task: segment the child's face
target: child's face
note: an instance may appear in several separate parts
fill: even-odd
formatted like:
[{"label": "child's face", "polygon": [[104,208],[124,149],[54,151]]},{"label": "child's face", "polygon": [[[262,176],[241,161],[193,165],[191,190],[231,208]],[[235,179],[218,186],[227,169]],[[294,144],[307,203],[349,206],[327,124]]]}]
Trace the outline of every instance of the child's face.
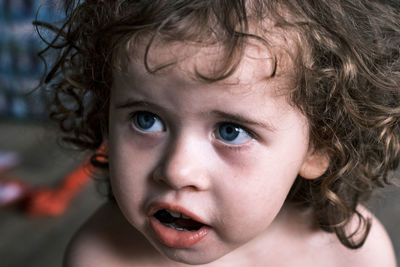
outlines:
[{"label": "child's face", "polygon": [[[109,135],[110,173],[113,192],[121,210],[129,222],[142,233],[158,250],[171,259],[188,263],[205,263],[215,260],[261,235],[266,237],[292,185],[308,156],[309,136],[307,119],[299,111],[287,102],[285,89],[291,86],[289,74],[282,73],[273,78],[268,78],[272,67],[271,61],[267,59],[256,59],[257,49],[247,48],[247,55],[234,75],[223,81],[208,84],[191,79],[194,64],[203,72],[212,66],[213,61],[204,51],[154,75],[147,73],[141,60],[132,60],[124,71],[114,73],[114,86],[111,97]],[[174,219],[165,212],[157,212],[164,209],[181,212],[205,224],[199,230],[193,221]],[[162,57],[166,51],[160,50],[154,55]],[[189,231],[182,228],[194,228]]]}]

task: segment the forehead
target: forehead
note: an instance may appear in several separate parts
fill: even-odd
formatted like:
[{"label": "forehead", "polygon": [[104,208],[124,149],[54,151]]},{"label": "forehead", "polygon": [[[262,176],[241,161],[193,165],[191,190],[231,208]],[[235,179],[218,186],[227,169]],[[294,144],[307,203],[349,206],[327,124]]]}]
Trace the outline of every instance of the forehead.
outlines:
[{"label": "forehead", "polygon": [[[280,36],[273,39],[268,43],[253,39],[247,39],[242,50],[236,52],[228,55],[226,47],[219,43],[207,44],[187,41],[165,42],[162,39],[152,42],[150,46],[148,38],[138,39],[132,40],[118,50],[115,70],[113,75],[136,74],[140,76],[146,75],[167,75],[174,73],[177,79],[181,79],[187,81],[209,83],[204,77],[216,78],[213,83],[224,86],[229,85],[244,85],[256,83],[261,81],[284,76],[289,79],[293,79],[295,74],[295,66],[293,58],[295,57],[295,45]],[[226,72],[233,71],[224,77],[220,78],[221,70]]]}]

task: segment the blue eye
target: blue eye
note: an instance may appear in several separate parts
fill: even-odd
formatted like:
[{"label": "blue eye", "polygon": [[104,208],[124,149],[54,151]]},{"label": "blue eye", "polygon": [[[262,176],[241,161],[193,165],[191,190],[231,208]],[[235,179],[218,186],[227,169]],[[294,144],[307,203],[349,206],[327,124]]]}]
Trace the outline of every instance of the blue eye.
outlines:
[{"label": "blue eye", "polygon": [[161,132],[165,130],[164,124],[163,124],[158,116],[150,112],[142,111],[138,111],[140,112],[136,112],[133,116],[133,121],[134,127],[138,130],[142,132]]},{"label": "blue eye", "polygon": [[220,124],[217,130],[217,138],[225,142],[226,143],[235,145],[247,143],[251,138],[252,139],[251,135],[245,130],[239,126],[236,125],[232,123],[224,123]]}]

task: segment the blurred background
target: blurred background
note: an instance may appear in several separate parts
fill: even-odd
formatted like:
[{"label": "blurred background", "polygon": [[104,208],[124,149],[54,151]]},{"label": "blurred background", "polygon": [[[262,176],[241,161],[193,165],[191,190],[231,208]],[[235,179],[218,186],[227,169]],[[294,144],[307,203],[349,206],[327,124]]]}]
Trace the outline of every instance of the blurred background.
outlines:
[{"label": "blurred background", "polygon": [[34,90],[38,85],[45,66],[36,54],[44,47],[33,27],[32,22],[41,3],[45,3],[38,15],[39,20],[58,22],[63,18],[62,5],[61,0],[0,0],[0,266],[11,267],[53,267],[62,265],[62,259],[65,248],[72,235],[105,199],[98,191],[93,181],[88,178],[84,155],[75,151],[63,149],[58,145],[58,138],[55,126],[47,120],[45,99],[43,90]]},{"label": "blurred background", "polygon": [[[23,266],[38,267],[48,267],[61,266],[64,250],[72,235],[105,199],[104,195],[100,193],[95,182],[89,179],[85,156],[76,151],[61,148],[58,143],[57,127],[47,120],[44,92],[34,89],[39,83],[44,67],[37,54],[44,46],[35,32],[32,24],[41,0],[0,0],[0,266],[15,267]],[[390,187],[377,193],[370,202],[368,206],[385,226],[393,242],[398,262],[400,262],[400,188]],[[38,14],[38,19],[57,22],[63,19],[62,0],[48,0]]]}]

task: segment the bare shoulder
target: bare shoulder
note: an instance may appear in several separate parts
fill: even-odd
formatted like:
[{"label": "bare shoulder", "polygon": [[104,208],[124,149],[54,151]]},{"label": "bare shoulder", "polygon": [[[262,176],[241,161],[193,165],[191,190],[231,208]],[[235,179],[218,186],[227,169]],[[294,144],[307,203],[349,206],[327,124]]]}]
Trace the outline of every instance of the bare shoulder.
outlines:
[{"label": "bare shoulder", "polygon": [[[360,206],[358,210],[364,217],[370,219],[371,225],[369,234],[365,242],[361,248],[357,249],[350,249],[341,244],[335,234],[326,232],[317,227],[311,225],[310,222],[311,215],[294,212],[289,216],[295,215],[290,222],[287,227],[291,232],[289,233],[285,247],[287,248],[289,254],[297,258],[296,262],[292,262],[292,266],[325,266],[334,267],[338,266],[343,267],[374,267],[378,266],[391,267],[397,267],[394,250],[390,239],[385,229],[376,217],[364,207]],[[350,231],[358,226],[358,219],[355,215],[349,226]],[[285,259],[287,262],[289,255]]]},{"label": "bare shoulder", "polygon": [[366,218],[370,218],[371,224],[371,228],[368,236],[364,244],[360,249],[354,250],[349,250],[348,253],[349,254],[347,263],[348,264],[344,266],[362,266],[364,267],[375,266],[396,267],[396,260],[394,250],[390,238],[382,224],[380,222],[369,210],[362,206],[361,205],[358,209],[361,214]]},{"label": "bare shoulder", "polygon": [[[386,231],[383,226],[379,221],[369,210],[362,206],[358,206],[358,210],[364,218],[368,218],[370,220],[371,226],[369,233],[362,247],[357,249],[350,249],[341,244],[335,234],[325,234],[325,239],[324,246],[326,252],[322,252],[320,253],[326,257],[325,259],[329,259],[331,266],[352,267],[374,267],[378,266],[393,267],[397,266],[393,247],[390,239]],[[352,233],[358,227],[359,221],[355,215],[348,226],[349,231],[347,232]]]},{"label": "bare shoulder", "polygon": [[133,227],[127,222],[115,204],[111,203],[107,203],[98,209],[96,213],[92,216],[88,220],[75,235],[68,246],[64,258],[64,266],[68,267],[93,266],[99,267],[104,266],[146,266],[145,260],[152,259],[158,254],[143,236]]}]

